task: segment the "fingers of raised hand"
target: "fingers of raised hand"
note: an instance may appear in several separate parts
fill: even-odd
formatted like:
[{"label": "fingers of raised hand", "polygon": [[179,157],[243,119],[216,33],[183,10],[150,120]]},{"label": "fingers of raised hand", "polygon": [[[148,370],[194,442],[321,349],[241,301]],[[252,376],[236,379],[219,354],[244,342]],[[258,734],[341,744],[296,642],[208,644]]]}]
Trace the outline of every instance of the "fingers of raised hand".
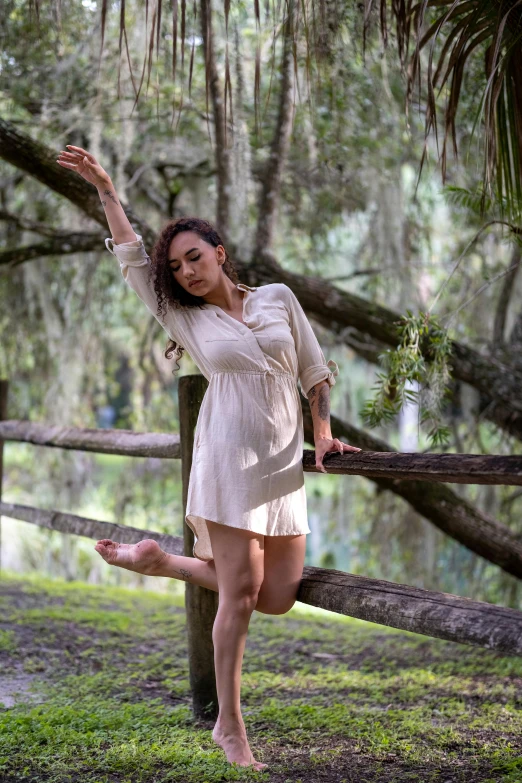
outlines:
[{"label": "fingers of raised hand", "polygon": [[82,174],[85,170],[89,170],[88,161],[85,161],[84,156],[77,154],[73,154],[61,151],[57,160],[57,163],[64,167]]},{"label": "fingers of raised hand", "polygon": [[82,158],[85,157],[92,163],[96,163],[95,157],[90,153],[84,149],[73,145],[66,145],[67,151],[68,149],[71,154],[75,154]]},{"label": "fingers of raised hand", "polygon": [[57,163],[63,167],[74,170],[77,170],[77,165],[65,161],[61,159],[57,159]]},{"label": "fingers of raised hand", "polygon": [[78,153],[72,153],[67,151],[61,150],[59,156],[59,157],[69,161],[76,162],[80,160],[83,160],[85,156],[83,156]]}]

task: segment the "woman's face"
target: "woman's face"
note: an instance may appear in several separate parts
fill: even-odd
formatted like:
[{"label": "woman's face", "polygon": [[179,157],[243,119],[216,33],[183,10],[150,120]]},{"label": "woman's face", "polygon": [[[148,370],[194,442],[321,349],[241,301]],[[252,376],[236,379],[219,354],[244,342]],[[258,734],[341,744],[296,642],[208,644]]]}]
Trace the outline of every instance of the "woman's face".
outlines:
[{"label": "woman's face", "polygon": [[225,260],[225,251],[222,245],[215,247],[208,243],[193,231],[183,231],[174,237],[169,248],[169,265],[176,282],[193,295],[203,297],[219,284],[222,274],[221,266]]}]

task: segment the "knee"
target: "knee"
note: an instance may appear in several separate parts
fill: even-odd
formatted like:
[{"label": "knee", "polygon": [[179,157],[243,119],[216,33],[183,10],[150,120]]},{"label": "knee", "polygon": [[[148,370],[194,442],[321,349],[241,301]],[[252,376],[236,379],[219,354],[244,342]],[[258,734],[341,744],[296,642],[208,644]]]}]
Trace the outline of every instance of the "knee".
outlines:
[{"label": "knee", "polygon": [[269,613],[271,614],[276,615],[283,615],[290,611],[290,610],[294,605],[295,601],[275,607],[273,611]]},{"label": "knee", "polygon": [[295,599],[280,601],[275,600],[269,601],[264,600],[261,598],[258,602],[255,608],[258,612],[271,615],[284,615],[295,605]]},{"label": "knee", "polygon": [[220,603],[226,604],[227,611],[236,614],[251,614],[254,610],[258,601],[260,587],[254,584],[249,583],[236,586],[236,589],[232,591],[219,591],[220,599]]}]

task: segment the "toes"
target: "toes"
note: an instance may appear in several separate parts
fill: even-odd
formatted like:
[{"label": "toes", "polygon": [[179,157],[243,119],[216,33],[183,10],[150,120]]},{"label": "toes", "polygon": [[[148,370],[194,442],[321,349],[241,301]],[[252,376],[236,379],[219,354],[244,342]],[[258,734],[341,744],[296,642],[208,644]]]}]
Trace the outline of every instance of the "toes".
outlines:
[{"label": "toes", "polygon": [[115,551],[117,547],[116,543],[108,539],[104,539],[98,541],[94,548],[102,557],[109,557],[110,553]]}]

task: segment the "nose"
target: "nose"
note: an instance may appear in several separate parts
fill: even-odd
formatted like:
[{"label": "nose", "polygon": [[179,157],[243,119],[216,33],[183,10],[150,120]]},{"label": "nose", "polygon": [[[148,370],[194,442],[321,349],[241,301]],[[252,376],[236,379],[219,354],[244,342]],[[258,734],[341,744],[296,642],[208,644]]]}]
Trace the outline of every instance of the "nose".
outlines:
[{"label": "nose", "polygon": [[188,282],[193,279],[195,279],[195,273],[192,267],[186,261],[182,261],[181,268],[179,271]]}]

